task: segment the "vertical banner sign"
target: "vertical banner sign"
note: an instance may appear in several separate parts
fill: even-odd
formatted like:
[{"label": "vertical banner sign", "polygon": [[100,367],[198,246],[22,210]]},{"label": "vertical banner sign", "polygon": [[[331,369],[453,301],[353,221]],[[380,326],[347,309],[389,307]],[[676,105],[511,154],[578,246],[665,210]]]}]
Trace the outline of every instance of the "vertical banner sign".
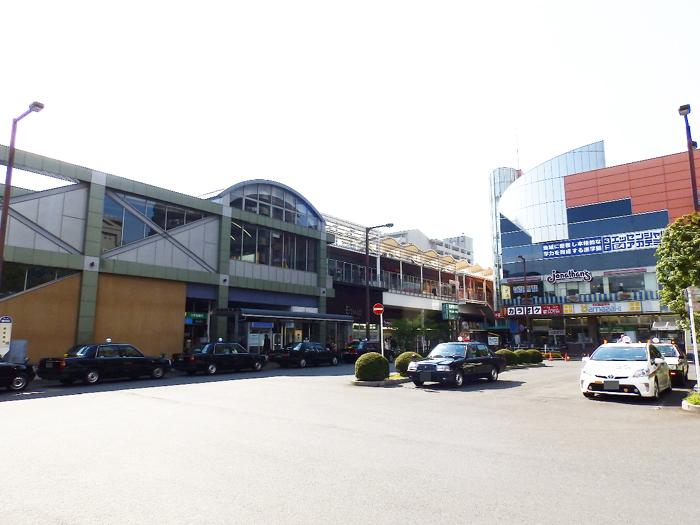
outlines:
[{"label": "vertical banner sign", "polygon": [[4,357],[8,353],[11,340],[12,324],[12,318],[9,316],[2,316],[0,319],[0,358]]}]

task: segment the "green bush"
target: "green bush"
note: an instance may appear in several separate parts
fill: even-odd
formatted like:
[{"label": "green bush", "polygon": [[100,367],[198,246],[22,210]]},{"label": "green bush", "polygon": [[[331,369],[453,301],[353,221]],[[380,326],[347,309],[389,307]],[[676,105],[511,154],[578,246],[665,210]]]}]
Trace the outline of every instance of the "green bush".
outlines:
[{"label": "green bush", "polygon": [[518,364],[518,360],[515,353],[508,349],[498,349],[495,353],[500,356],[504,357],[506,360],[506,364],[510,366]]},{"label": "green bush", "polygon": [[396,370],[402,377],[406,377],[407,371],[408,366],[411,361],[417,361],[422,359],[421,355],[415,352],[408,351],[402,353],[396,358],[395,362],[395,366]]},{"label": "green bush", "polygon": [[389,365],[388,360],[376,352],[370,352],[360,356],[355,363],[355,375],[358,380],[365,381],[381,381],[389,376]]},{"label": "green bush", "polygon": [[541,352],[539,350],[535,349],[529,349],[527,351],[529,359],[529,363],[535,364],[540,363],[543,361],[543,357]]},{"label": "green bush", "polygon": [[686,402],[692,405],[700,405],[700,394],[696,392],[689,394],[685,399]]},{"label": "green bush", "polygon": [[519,349],[514,352],[518,364],[525,364],[529,363],[529,357],[528,350],[523,349]]}]

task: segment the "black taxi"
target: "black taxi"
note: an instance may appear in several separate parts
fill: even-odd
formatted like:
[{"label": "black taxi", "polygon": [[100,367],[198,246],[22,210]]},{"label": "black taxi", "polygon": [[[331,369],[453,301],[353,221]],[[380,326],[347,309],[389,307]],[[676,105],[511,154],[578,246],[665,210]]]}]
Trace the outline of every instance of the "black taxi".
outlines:
[{"label": "black taxi", "polygon": [[200,372],[212,375],[220,371],[236,371],[247,369],[258,371],[264,367],[266,362],[266,355],[250,352],[238,343],[219,341],[204,344],[190,352],[173,355],[173,368],[179,371],[183,371],[191,375]]},{"label": "black taxi", "polygon": [[421,386],[426,382],[436,382],[450,384],[461,388],[465,379],[482,377],[495,382],[506,365],[505,359],[493,353],[485,344],[477,342],[457,342],[439,343],[424,360],[410,362],[406,373],[416,386]]}]

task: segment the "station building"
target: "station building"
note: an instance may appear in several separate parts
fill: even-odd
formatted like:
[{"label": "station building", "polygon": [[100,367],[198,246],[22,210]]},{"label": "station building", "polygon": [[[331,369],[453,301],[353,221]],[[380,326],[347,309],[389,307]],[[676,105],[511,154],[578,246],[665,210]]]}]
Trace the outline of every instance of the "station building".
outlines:
[{"label": "station building", "polygon": [[[33,191],[12,187],[4,276],[0,293],[0,312],[13,318],[12,339],[27,339],[30,359],[61,354],[74,344],[111,339],[131,342],[149,354],[170,354],[215,337],[241,341],[253,350],[261,350],[267,338],[272,348],[303,339],[325,341],[329,330],[339,334],[354,321],[352,316],[328,314],[326,302],[335,295],[328,272],[326,221],[311,203],[294,189],[273,181],[253,180],[238,183],[210,199],[198,198],[27,152],[16,151],[14,168],[65,180],[67,185],[44,191]],[[1,146],[0,164],[6,165],[8,148]]]},{"label": "station building", "polygon": [[[678,217],[693,211],[691,184],[687,152],[679,153],[606,168],[603,141],[578,148],[553,158],[526,172],[511,168],[497,168],[491,174],[490,183],[495,262],[497,315],[510,330],[514,342],[524,341],[529,329],[530,340],[538,346],[548,345],[565,346],[571,354],[588,352],[605,339],[614,340],[624,333],[636,341],[655,336],[683,339],[677,320],[659,300],[655,253],[665,227]],[[695,152],[696,163],[700,161],[700,154]]]}]

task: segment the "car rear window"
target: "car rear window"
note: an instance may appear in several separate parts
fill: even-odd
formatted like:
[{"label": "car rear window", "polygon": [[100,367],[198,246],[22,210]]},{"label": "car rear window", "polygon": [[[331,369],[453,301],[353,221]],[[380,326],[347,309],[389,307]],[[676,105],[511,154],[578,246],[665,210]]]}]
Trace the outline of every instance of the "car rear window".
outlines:
[{"label": "car rear window", "polygon": [[678,357],[678,353],[676,349],[673,345],[669,345],[657,344],[656,347],[661,354],[665,357]]},{"label": "car rear window", "polygon": [[71,348],[65,352],[65,357],[84,357],[90,349],[92,345],[76,345]]}]

